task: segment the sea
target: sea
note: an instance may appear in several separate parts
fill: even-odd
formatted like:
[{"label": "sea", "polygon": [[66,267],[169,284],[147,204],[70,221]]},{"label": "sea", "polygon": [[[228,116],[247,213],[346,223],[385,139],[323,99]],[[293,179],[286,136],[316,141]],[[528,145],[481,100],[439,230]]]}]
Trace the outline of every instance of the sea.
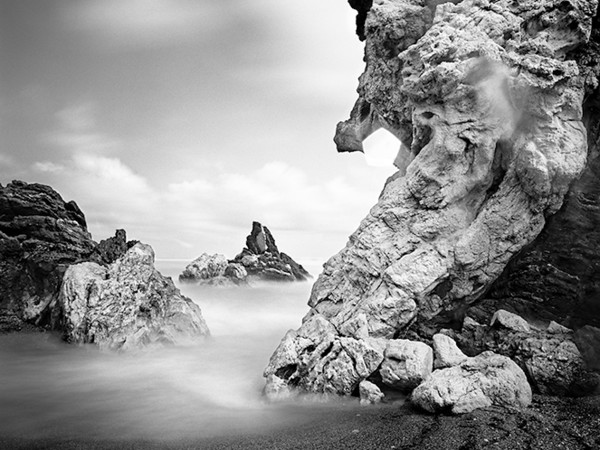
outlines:
[{"label": "sea", "polygon": [[[313,282],[257,284],[251,287],[207,287],[179,283],[177,277],[188,261],[158,260],[156,266],[164,275],[171,276],[183,293],[199,305],[213,336],[208,341],[130,353],[102,351],[92,345],[74,345],[65,343],[53,333],[20,333],[0,335],[0,436],[21,438],[150,439],[195,438],[254,433],[308,421],[316,406],[302,402],[268,403],[262,395],[264,381],[262,373],[279,342],[288,329],[297,329],[308,310],[307,302]],[[321,270],[319,262],[314,262],[306,268],[316,276]]]}]

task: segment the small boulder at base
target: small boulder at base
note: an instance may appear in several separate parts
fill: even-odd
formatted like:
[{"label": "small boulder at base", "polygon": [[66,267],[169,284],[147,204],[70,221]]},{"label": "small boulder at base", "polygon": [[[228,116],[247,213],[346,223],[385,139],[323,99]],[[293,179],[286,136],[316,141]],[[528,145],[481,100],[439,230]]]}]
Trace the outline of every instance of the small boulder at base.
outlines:
[{"label": "small boulder at base", "polygon": [[434,365],[435,369],[450,367],[460,364],[468,358],[458,347],[455,341],[450,337],[440,333],[433,336],[433,347],[435,356]]},{"label": "small boulder at base", "polygon": [[523,371],[516,363],[509,358],[490,352],[485,352],[475,357],[469,358],[460,365],[435,371],[421,384],[413,391],[411,399],[414,404],[431,413],[448,412],[459,414],[470,412],[476,409],[492,406],[511,408],[523,408],[529,406],[532,400],[532,393],[531,388]]},{"label": "small boulder at base", "polygon": [[490,326],[494,326],[497,325],[518,332],[529,333],[531,332],[531,328],[527,321],[518,315],[505,310],[499,309],[501,310],[496,311],[491,320]]},{"label": "small boulder at base", "polygon": [[402,339],[397,339],[388,341],[384,354],[384,359],[379,372],[382,378],[383,383],[391,387],[402,390],[411,390],[417,386],[432,372],[433,364],[433,350],[426,344],[419,342]]},{"label": "small boulder at base", "polygon": [[154,252],[149,245],[138,243],[107,268],[91,261],[70,266],[65,273],[57,305],[53,310],[53,320],[60,323],[55,327],[63,330],[66,341],[77,343],[93,343],[102,348],[117,350],[130,350],[157,344],[171,344],[210,335],[209,331],[198,306],[191,300],[183,296],[170,279],[161,275],[154,267]]},{"label": "small boulder at base", "polygon": [[363,405],[375,404],[380,403],[384,396],[378,386],[371,382],[366,380],[364,380],[359,383],[360,404]]}]

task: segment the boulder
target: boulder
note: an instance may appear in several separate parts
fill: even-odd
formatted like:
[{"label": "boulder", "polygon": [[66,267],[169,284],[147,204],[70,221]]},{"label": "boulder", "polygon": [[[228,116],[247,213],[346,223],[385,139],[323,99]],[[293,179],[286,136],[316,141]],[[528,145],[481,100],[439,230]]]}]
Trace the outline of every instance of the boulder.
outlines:
[{"label": "boulder", "polygon": [[438,369],[443,368],[456,366],[464,361],[468,358],[458,347],[455,341],[450,337],[444,334],[439,333],[433,336],[433,348],[435,357],[434,362],[434,368]]},{"label": "boulder", "polygon": [[367,405],[380,403],[384,396],[378,386],[371,382],[366,380],[364,380],[359,383],[359,389],[360,405]]},{"label": "boulder", "polygon": [[574,338],[574,342],[581,353],[585,361],[588,368],[595,371],[600,372],[600,328],[589,326],[585,326],[576,331]]},{"label": "boulder", "polygon": [[497,406],[509,408],[523,408],[529,406],[532,400],[532,393],[524,372],[509,358],[489,352],[484,352],[476,357],[470,358],[459,365],[434,371],[428,378],[413,391],[411,401],[424,410],[432,413],[443,412],[450,412],[454,414],[460,414],[470,412],[476,409],[492,406]]},{"label": "boulder", "polygon": [[150,246],[138,243],[107,268],[91,261],[70,266],[66,271],[57,304],[53,309],[55,327],[64,330],[64,337],[68,342],[97,344],[100,348],[116,350],[129,350],[159,344],[171,344],[209,335],[209,331],[198,306],[179,292],[170,278],[163,277],[154,267],[154,252]]},{"label": "boulder", "polygon": [[179,281],[199,281],[208,280],[215,277],[219,277],[223,276],[228,265],[228,261],[224,255],[218,254],[211,255],[204,253],[187,265],[183,272],[179,277]]},{"label": "boulder", "polygon": [[264,374],[267,381],[265,393],[286,391],[283,386],[297,387],[305,391],[322,394],[350,395],[355,391],[361,381],[367,378],[377,370],[383,360],[383,349],[378,343],[354,338],[336,336],[336,332],[332,325],[320,315],[316,314],[305,320],[298,331],[290,330],[286,335],[272,356]]},{"label": "boulder", "polygon": [[409,391],[417,386],[432,372],[433,364],[433,349],[424,343],[401,339],[389,340],[384,355],[384,359],[379,372],[381,376],[383,383],[398,390]]},{"label": "boulder", "polygon": [[495,312],[490,323],[491,326],[501,326],[514,331],[518,332],[529,333],[531,329],[527,321],[518,315],[501,309]]},{"label": "boulder", "polygon": [[95,248],[91,259],[96,259],[98,263],[106,265],[111,264],[124,255],[131,246],[135,245],[135,242],[128,245],[126,237],[126,232],[122,228],[115,231],[115,236],[106,239],[99,242]]},{"label": "boulder", "polygon": [[268,228],[257,222],[253,222],[251,233],[246,237],[246,246],[234,259],[229,261],[222,255],[211,255],[203,254],[187,266],[183,273],[179,276],[180,281],[190,281],[203,284],[218,285],[235,285],[246,284],[252,281],[304,281],[311,277],[305,269],[286,254],[279,251],[274,238]]},{"label": "boulder", "polygon": [[[539,393],[555,395],[580,395],[592,393],[596,388],[598,381],[590,372],[577,346],[573,333],[565,327],[555,323],[550,325],[544,329],[530,328],[528,332],[523,331],[523,327],[483,325],[467,315],[460,333],[456,333],[454,337],[468,354],[474,355],[484,351],[491,351],[505,355],[515,360],[526,373],[533,389]],[[519,316],[511,314],[511,323],[521,323]]]}]

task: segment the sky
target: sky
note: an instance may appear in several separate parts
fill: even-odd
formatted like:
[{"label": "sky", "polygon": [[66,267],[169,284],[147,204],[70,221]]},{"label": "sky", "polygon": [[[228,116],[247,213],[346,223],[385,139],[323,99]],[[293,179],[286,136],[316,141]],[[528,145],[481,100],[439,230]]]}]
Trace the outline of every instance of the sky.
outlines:
[{"label": "sky", "polygon": [[152,245],[159,259],[192,259],[203,253],[222,253],[231,259],[241,250],[254,219],[269,227],[281,249],[300,262],[309,258],[323,261],[340,250],[376,201],[386,179],[395,171],[390,164],[369,160],[361,153],[337,154],[333,140],[336,123],[347,118],[356,98],[357,77],[363,72],[363,45],[354,34],[354,11],[342,0],[0,0],[0,183],[5,184],[14,179],[49,184],[67,200],[75,200],[86,215],[89,230],[97,241],[113,235],[116,229],[125,228],[129,237]]}]

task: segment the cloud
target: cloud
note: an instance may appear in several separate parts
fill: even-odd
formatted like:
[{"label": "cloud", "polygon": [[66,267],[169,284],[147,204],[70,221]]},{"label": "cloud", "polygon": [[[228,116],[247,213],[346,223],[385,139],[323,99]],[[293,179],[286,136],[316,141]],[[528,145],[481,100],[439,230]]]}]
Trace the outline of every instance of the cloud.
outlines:
[{"label": "cloud", "polygon": [[9,156],[4,154],[0,154],[0,167],[4,167],[9,168],[13,166],[14,165],[14,161],[12,157]]},{"label": "cloud", "polygon": [[175,44],[195,39],[203,35],[213,34],[226,27],[236,13],[235,9],[224,11],[223,2],[208,0],[90,0],[80,0],[73,3],[64,13],[65,22],[73,28],[100,38],[106,43],[120,47],[150,47]]},{"label": "cloud", "polygon": [[33,170],[37,172],[48,173],[58,173],[62,172],[66,169],[63,165],[54,163],[49,161],[44,161],[40,162],[36,162],[33,166]]}]

